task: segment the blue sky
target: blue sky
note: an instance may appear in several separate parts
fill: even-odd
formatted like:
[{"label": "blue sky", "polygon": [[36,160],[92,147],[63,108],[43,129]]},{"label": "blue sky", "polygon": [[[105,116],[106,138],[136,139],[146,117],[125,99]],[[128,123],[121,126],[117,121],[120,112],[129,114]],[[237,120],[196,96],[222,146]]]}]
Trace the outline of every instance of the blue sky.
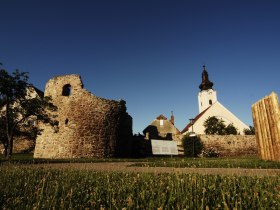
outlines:
[{"label": "blue sky", "polygon": [[126,100],[128,112],[133,118],[133,127],[134,133],[140,132],[154,120],[158,115],[162,114],[169,118],[173,110],[175,117],[175,123],[179,130],[183,129],[190,119],[198,115],[198,107],[197,96],[201,80],[202,66],[205,64],[211,80],[218,95],[218,100],[238,117],[248,125],[252,125],[251,105],[261,98],[273,91],[279,94],[280,80],[280,1],[276,0],[187,0],[183,1],[147,0],[87,0],[54,0],[26,1],[0,0],[0,61],[8,71],[17,69],[30,72],[30,82],[42,90],[49,79],[55,76],[75,73],[81,75],[85,88],[95,95],[105,98],[117,100],[121,98]]}]

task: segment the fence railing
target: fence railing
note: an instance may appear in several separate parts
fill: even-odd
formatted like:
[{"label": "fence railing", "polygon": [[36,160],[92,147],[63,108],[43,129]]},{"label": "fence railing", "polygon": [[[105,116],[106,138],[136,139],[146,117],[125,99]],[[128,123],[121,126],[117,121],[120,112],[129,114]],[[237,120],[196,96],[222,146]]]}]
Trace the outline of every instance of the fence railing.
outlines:
[{"label": "fence railing", "polygon": [[252,112],[257,144],[260,158],[265,160],[280,161],[280,110],[279,106],[278,97],[276,93],[272,92],[270,95],[265,97],[252,105]]}]

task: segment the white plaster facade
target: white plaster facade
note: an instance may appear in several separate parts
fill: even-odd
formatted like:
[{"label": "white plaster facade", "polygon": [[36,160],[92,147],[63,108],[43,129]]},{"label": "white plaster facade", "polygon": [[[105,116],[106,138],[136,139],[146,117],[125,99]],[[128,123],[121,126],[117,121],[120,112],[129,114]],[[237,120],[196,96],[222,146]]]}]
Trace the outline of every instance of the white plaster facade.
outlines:
[{"label": "white plaster facade", "polygon": [[199,113],[203,112],[206,109],[210,106],[217,102],[217,93],[216,91],[212,89],[207,89],[209,90],[204,90],[199,92],[198,97]]},{"label": "white plaster facade", "polygon": [[202,113],[200,114],[196,117],[193,125],[188,125],[186,128],[188,127],[188,129],[184,129],[182,133],[182,134],[186,134],[186,133],[191,131],[193,126],[193,131],[197,134],[205,134],[204,129],[205,131],[205,127],[203,125],[206,119],[213,116],[217,117],[218,119],[222,119],[226,125],[230,124],[231,123],[237,128],[237,132],[241,134],[244,134],[244,129],[249,129],[249,127],[235,116],[235,115],[222,105],[220,102],[216,101],[216,102]]}]

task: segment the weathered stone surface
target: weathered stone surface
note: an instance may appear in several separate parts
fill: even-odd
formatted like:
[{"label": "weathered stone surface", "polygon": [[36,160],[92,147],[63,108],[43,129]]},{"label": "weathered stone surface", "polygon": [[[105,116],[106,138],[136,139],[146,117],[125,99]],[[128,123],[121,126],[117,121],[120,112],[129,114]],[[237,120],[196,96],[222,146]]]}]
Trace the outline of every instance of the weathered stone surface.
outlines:
[{"label": "weathered stone surface", "polygon": [[210,148],[211,147],[215,148],[219,151],[221,156],[244,156],[257,155],[258,151],[255,136],[253,135],[200,135],[201,140],[203,143],[206,149]]},{"label": "weathered stone surface", "polygon": [[44,130],[41,135],[37,138],[34,156],[36,158],[69,158],[92,157],[122,156],[129,151],[129,141],[132,135],[132,118],[127,114],[126,110],[125,101],[121,100],[119,101],[109,100],[97,97],[87,91],[83,86],[81,79],[79,75],[67,75],[65,76],[59,76],[49,80],[46,85],[45,96],[51,96],[54,104],[58,107],[57,118],[59,122],[58,131],[56,131],[48,125],[41,125]]}]

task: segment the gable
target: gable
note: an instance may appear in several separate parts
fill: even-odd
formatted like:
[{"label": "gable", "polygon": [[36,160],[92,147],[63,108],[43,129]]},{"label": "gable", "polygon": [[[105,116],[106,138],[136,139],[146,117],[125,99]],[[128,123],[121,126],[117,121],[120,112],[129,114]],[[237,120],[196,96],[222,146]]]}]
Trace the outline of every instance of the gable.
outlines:
[{"label": "gable", "polygon": [[181,132],[182,134],[188,131],[191,126],[195,124],[204,114],[210,107],[209,107],[195,117],[192,125],[191,123],[187,124],[187,125]]},{"label": "gable", "polygon": [[144,134],[148,132],[168,133],[177,134],[181,132],[163,115],[159,115],[156,119],[152,121],[152,123],[143,130],[143,132]]},{"label": "gable", "polygon": [[[239,131],[242,135],[244,129],[249,127],[239,119],[231,112],[227,109],[220,103],[218,101],[215,103],[207,109],[198,115],[196,117],[193,126],[194,133],[195,132],[199,134],[204,134],[205,127],[203,125],[205,121],[208,117],[210,117],[214,116],[220,119],[224,120],[225,124],[227,125],[231,123],[238,129],[238,133]],[[191,127],[190,122],[182,131],[181,133],[186,133],[189,129]]]}]

